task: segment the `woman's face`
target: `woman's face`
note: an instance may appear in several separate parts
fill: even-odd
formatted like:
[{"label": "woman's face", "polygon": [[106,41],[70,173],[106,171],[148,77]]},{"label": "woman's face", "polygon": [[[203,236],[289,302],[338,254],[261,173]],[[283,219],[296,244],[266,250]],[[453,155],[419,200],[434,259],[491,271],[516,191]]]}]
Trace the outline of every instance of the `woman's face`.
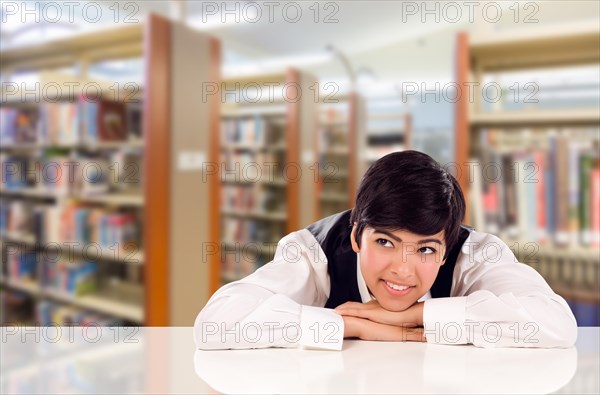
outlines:
[{"label": "woman's face", "polygon": [[383,308],[392,311],[402,311],[408,308],[429,291],[437,276],[440,266],[444,263],[443,258],[445,251],[444,231],[431,235],[419,235],[404,230],[392,231],[367,227],[362,232],[360,250],[355,241],[356,224],[354,225],[351,237],[352,246],[354,251],[360,254],[360,268],[368,288]]}]

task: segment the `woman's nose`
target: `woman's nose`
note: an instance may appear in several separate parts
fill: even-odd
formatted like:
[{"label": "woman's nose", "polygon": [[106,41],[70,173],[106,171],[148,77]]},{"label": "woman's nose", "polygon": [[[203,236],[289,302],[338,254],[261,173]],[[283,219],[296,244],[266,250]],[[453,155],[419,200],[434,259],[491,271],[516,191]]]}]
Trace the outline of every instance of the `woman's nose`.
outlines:
[{"label": "woman's nose", "polygon": [[397,274],[404,274],[402,275],[412,274],[414,270],[415,261],[419,259],[417,253],[417,247],[408,243],[402,243],[402,247],[398,253],[394,258],[392,265],[392,271]]}]

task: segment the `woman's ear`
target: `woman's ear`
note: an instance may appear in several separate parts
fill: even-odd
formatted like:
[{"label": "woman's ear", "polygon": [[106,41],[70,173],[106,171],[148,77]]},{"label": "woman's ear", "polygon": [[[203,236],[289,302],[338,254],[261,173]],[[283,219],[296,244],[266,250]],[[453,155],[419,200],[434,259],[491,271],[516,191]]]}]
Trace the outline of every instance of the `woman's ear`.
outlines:
[{"label": "woman's ear", "polygon": [[359,251],[359,247],[357,243],[356,242],[356,235],[357,225],[355,222],[352,228],[351,235],[350,234],[352,248],[355,253],[358,253]]}]

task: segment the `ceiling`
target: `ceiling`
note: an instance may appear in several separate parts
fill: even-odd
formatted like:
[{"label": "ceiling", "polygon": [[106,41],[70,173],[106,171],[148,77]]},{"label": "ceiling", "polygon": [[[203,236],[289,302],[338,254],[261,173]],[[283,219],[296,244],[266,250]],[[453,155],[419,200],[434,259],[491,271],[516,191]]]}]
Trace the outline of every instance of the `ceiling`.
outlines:
[{"label": "ceiling", "polygon": [[[470,19],[469,10],[462,2],[382,1],[317,1],[273,2],[168,0],[164,1],[120,1],[122,17],[135,10],[135,18],[151,12],[186,21],[190,26],[207,31],[221,40],[225,56],[223,60],[225,64],[250,62],[283,57],[298,57],[323,53],[328,45],[333,46],[347,57],[354,69],[368,68],[378,80],[401,82],[426,80],[444,81],[452,79],[455,32],[465,29],[475,35],[485,31],[497,32],[507,29],[520,29],[592,19],[599,20],[599,1],[575,1],[567,2],[553,1],[521,2],[518,15],[519,23],[515,23],[514,1],[479,1]],[[304,67],[322,79],[344,79],[347,75],[341,62],[331,59]],[[499,4],[503,18],[491,23],[483,18],[483,8],[488,7],[494,10]],[[14,23],[3,24],[3,37],[19,26]],[[455,18],[456,10],[451,4],[459,4],[462,18]],[[523,23],[526,15],[532,15],[535,23]],[[107,8],[105,24],[114,23]],[[114,1],[106,2],[106,7],[111,7]],[[423,13],[423,7],[432,12]]]}]

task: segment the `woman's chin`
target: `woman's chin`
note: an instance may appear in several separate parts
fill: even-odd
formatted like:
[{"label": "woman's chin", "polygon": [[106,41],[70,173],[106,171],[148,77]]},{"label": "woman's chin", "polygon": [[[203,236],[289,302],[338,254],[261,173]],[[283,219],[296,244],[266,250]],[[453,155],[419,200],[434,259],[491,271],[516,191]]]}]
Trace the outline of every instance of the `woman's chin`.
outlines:
[{"label": "woman's chin", "polygon": [[405,310],[415,303],[408,303],[405,301],[400,302],[379,300],[380,306],[389,311],[396,312],[400,312]]}]

